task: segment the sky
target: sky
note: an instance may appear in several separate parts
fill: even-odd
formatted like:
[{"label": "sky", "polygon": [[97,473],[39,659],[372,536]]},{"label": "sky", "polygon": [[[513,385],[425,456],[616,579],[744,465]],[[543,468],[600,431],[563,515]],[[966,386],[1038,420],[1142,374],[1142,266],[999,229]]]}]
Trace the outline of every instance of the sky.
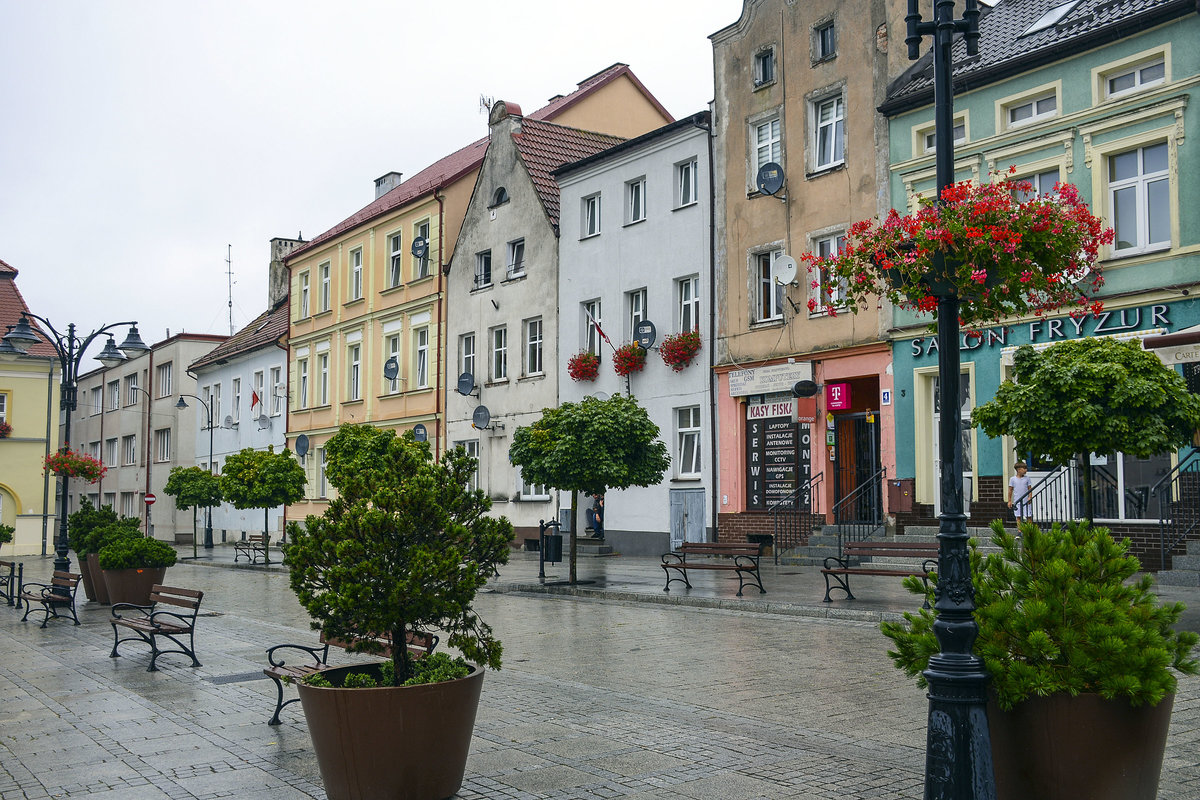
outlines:
[{"label": "sky", "polygon": [[[412,0],[206,0],[202,3],[170,0],[0,0],[0,259],[19,270],[17,284],[33,312],[48,318],[62,332],[73,322],[82,335],[111,323],[138,320],[142,337],[149,344],[181,332],[225,334],[239,329],[266,309],[270,238],[313,238],[374,200],[374,179],[393,170],[410,175],[488,132],[479,96],[514,101],[529,113],[615,62],[625,62],[676,119],[706,108],[713,95],[711,35],[739,19],[741,0],[616,0],[576,5],[555,0],[416,2]],[[82,368],[91,369],[102,341],[88,350]]]}]

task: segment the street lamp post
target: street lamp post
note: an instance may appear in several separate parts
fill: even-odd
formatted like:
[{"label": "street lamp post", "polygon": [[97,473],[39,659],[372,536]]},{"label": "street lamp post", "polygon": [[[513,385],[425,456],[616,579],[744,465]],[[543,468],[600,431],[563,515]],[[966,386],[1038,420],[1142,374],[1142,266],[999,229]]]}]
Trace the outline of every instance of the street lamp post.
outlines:
[{"label": "street lamp post", "polygon": [[[77,336],[75,323],[68,324],[66,334],[62,334],[45,318],[25,311],[15,327],[4,336],[4,341],[22,353],[30,346],[43,340],[29,323],[29,317],[44,324],[53,335],[46,337],[57,353],[61,370],[61,406],[64,411],[64,432],[61,449],[69,449],[72,413],[77,409],[77,383],[81,361],[86,350],[97,337],[117,327],[130,326],[125,340],[118,348],[110,332],[106,345],[96,358],[106,367],[114,367],[149,350],[138,334],[136,321],[112,323],[99,328],[82,338]],[[65,472],[61,476],[59,534],[55,549],[54,570],[67,572],[70,568],[68,535],[69,477]]]},{"label": "street lamp post", "polygon": [[[979,629],[973,617],[975,606],[963,501],[963,454],[960,407],[960,300],[953,288],[938,297],[939,448],[941,457],[938,580],[935,604],[937,619],[932,626],[941,651],[932,657],[924,674],[929,686],[925,800],[995,800],[995,787],[986,709],[987,674],[981,659],[971,652]],[[962,33],[969,55],[978,53],[978,9],[976,0],[966,0],[963,20],[954,19],[955,0],[934,0],[934,21],[922,22],[917,0],[908,0],[906,43],[910,60],[917,60],[923,36],[933,36],[936,181],[939,201],[943,190],[954,183],[952,49],[956,33]],[[934,276],[946,274],[945,254],[937,252],[933,265]],[[936,281],[950,287],[950,281]]]},{"label": "street lamp post", "polygon": [[[180,394],[179,399],[175,407],[179,409],[187,409],[188,405],[183,397],[191,397],[199,402],[205,409],[207,417],[207,426],[209,433],[209,456],[208,463],[210,474],[214,474],[213,461],[213,418],[210,404],[194,394],[185,394]],[[206,506],[206,523],[204,537],[204,549],[212,549],[214,545],[213,540],[211,513],[211,506]]]}]

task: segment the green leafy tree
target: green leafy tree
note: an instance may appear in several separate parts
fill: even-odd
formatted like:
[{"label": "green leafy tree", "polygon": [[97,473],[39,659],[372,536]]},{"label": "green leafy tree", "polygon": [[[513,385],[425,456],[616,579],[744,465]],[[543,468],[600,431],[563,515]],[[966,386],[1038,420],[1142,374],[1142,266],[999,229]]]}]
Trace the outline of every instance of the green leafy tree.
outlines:
[{"label": "green leafy tree", "polygon": [[[620,489],[658,484],[671,464],[666,445],[658,438],[660,430],[634,398],[616,395],[605,400],[588,397],[578,403],[565,403],[557,408],[545,409],[540,420],[515,432],[510,452],[512,462],[521,467],[523,479],[529,484],[543,484],[571,493],[572,509],[578,510],[578,493],[600,495],[610,488]],[[573,536],[570,551],[570,582],[576,582],[576,547]],[[572,528],[580,530],[578,518]]]},{"label": "green leafy tree", "polygon": [[10,525],[0,523],[0,545],[8,543],[12,541],[15,533],[15,527]]},{"label": "green leafy tree", "polygon": [[272,445],[265,451],[246,448],[228,457],[222,471],[219,482],[220,491],[224,498],[238,509],[260,508],[264,510],[264,533],[269,533],[269,509],[292,503],[303,498],[306,481],[305,472],[287,448],[276,454]]},{"label": "green leafy tree", "polygon": [[175,467],[171,469],[163,492],[174,498],[176,507],[180,510],[193,509],[193,557],[197,556],[197,512],[200,507],[210,507],[220,504],[223,498],[221,492],[219,478],[208,471],[196,466],[189,467]]},{"label": "green leafy tree", "polygon": [[499,669],[502,649],[491,628],[478,617],[472,606],[476,594],[494,573],[496,566],[507,562],[513,531],[508,519],[487,516],[492,503],[482,491],[467,489],[477,462],[458,447],[434,462],[427,442],[416,442],[410,432],[398,438],[394,431],[363,425],[345,425],[325,444],[327,478],[339,493],[322,516],[308,516],[305,527],[289,525],[292,542],[285,556],[293,591],[325,636],[353,641],[352,650],[378,651],[378,645],[359,637],[365,633],[386,633],[395,644],[393,685],[402,685],[415,672],[405,642],[407,632],[445,631],[448,643],[476,663]]},{"label": "green leafy tree", "polygon": [[1040,351],[1026,345],[1015,353],[1013,378],[1002,383],[993,399],[972,411],[972,422],[990,436],[1011,435],[1023,450],[1029,450],[1056,465],[1064,465],[1075,457],[1083,467],[1083,493],[1086,519],[1093,520],[1091,453],[1106,454],[1121,452],[1139,459],[1170,452],[1188,444],[1200,424],[1200,396],[1190,394],[1182,377],[1149,352],[1143,350],[1139,340],[1122,342],[1108,338],[1086,338],[1064,341]]}]

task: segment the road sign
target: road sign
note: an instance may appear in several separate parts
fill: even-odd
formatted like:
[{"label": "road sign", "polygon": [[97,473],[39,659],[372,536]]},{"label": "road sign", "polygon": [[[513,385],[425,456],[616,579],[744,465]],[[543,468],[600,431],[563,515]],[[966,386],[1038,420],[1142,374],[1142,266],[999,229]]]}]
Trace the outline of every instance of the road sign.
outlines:
[{"label": "road sign", "polygon": [[147,493],[144,497],[144,501],[147,506],[153,505],[156,501],[156,496],[152,493]]}]

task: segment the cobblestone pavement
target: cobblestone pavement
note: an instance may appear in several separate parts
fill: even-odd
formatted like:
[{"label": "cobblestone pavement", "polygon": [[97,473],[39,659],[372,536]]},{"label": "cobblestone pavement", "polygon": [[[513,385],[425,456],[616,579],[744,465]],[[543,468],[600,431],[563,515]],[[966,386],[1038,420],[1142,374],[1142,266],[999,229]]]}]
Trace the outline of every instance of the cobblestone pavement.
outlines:
[{"label": "cobblestone pavement", "polygon": [[[903,594],[865,584],[861,596],[891,597],[892,612],[869,599],[833,619],[812,592],[815,568],[772,568],[765,573],[767,596],[733,598],[737,583],[701,582],[690,592],[672,591],[667,604],[650,560],[580,566],[592,595],[534,595],[538,563],[518,556],[476,604],[505,642],[505,669],[487,675],[462,798],[758,800],[764,798],[920,798],[927,701],[890,663],[875,618],[912,605]],[[191,668],[182,657],[164,657],[158,673],[146,673],[147,649],[123,644],[121,658],[109,659],[112,637],[107,608],[80,600],[82,627],[54,620],[44,631],[9,608],[0,608],[0,794],[3,800],[83,797],[118,800],[238,798],[325,798],[299,705],[287,708],[282,726],[266,726],[274,701],[274,685],[261,675],[267,645],[316,640],[281,570],[232,568],[232,564],[181,562],[168,573],[168,583],[205,590],[197,642],[202,668]],[[1162,800],[1200,798],[1200,679],[1183,679],[1177,697],[1160,793]],[[50,559],[26,558],[27,578],[49,575]],[[762,611],[765,597],[793,599]]]}]

